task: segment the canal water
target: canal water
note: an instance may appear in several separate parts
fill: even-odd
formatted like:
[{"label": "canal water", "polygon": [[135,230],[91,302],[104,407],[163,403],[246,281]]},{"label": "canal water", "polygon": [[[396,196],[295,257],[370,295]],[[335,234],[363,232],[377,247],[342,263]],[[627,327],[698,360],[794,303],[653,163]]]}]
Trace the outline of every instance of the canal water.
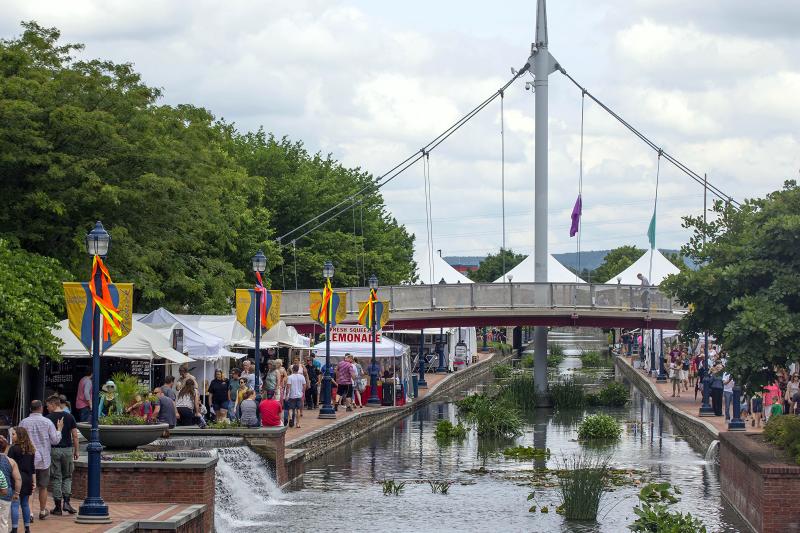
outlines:
[{"label": "canal water", "polygon": [[[554,512],[560,501],[555,487],[537,491],[536,504],[549,507],[549,514],[528,512],[533,467],[558,468],[562,457],[585,450],[576,440],[576,426],[584,412],[557,413],[551,410],[538,410],[527,418],[523,436],[503,443],[481,440],[472,432],[463,443],[440,448],[433,436],[437,419],[456,421],[456,407],[448,401],[428,406],[394,424],[387,425],[306,465],[306,473],[300,487],[280,492],[264,469],[250,469],[261,460],[247,448],[223,449],[219,451],[217,525],[220,531],[366,531],[482,531],[492,527],[502,531],[531,531],[622,532],[635,518],[637,486],[617,487],[602,498],[597,523],[573,523]],[[634,477],[644,477],[648,481],[669,481],[683,490],[682,499],[674,508],[699,516],[711,531],[749,531],[730,506],[721,499],[717,465],[704,459],[704,450],[695,450],[677,432],[666,415],[635,388],[629,406],[618,409],[602,409],[626,426],[620,443],[599,451],[610,457],[614,468],[638,470]],[[546,461],[521,461],[506,459],[499,452],[513,444],[550,448],[553,455]],[[383,496],[380,480],[407,481],[401,496]],[[426,480],[441,479],[456,481],[447,495],[433,494]]]}]

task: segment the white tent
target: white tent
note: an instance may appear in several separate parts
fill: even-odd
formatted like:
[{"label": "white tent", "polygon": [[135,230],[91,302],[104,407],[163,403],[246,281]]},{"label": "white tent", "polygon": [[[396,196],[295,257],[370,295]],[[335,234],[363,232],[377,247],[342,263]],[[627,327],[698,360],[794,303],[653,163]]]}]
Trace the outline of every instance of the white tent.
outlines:
[{"label": "white tent", "polygon": [[[160,333],[141,322],[133,321],[131,332],[114,345],[104,352],[103,357],[117,357],[129,359],[136,359],[151,360],[159,357],[174,363],[185,363],[193,360],[188,357],[174,350],[167,339]],[[72,358],[90,357],[91,355],[69,328],[67,319],[59,322],[60,329],[55,329],[52,333],[64,343],[59,350],[62,356]]]},{"label": "white tent", "polygon": [[[349,353],[359,358],[371,357],[371,348],[372,344],[368,342],[330,342],[330,354],[332,358],[340,358]],[[376,343],[376,358],[399,357],[410,352],[409,346],[400,342],[393,340],[385,335],[381,335],[380,342]],[[325,340],[316,345],[311,349],[316,352],[320,360],[324,359],[326,347]]]},{"label": "white tent", "polygon": [[223,357],[240,357],[240,355],[229,351],[225,348],[226,343],[222,338],[199,328],[185,321],[162,307],[138,319],[141,322],[147,324],[171,341],[174,329],[183,329],[183,346],[190,356],[196,359],[216,360]]},{"label": "white tent", "polygon": [[[253,336],[248,329],[237,321],[235,315],[186,315],[180,314],[174,316],[178,318],[182,323],[187,324],[199,330],[210,333],[223,339],[224,344],[228,349],[237,347],[248,348],[254,348]],[[273,343],[272,345],[264,345],[263,348],[275,347]]]},{"label": "white tent", "polygon": [[[630,266],[606,282],[606,284],[615,284],[619,283],[624,284],[637,285],[642,283],[637,277],[637,273],[641,273],[650,280],[651,285],[656,286],[670,274],[676,274],[681,271],[658,250],[648,250],[635,262]],[[652,274],[649,276],[650,270],[651,252],[652,254]]]},{"label": "white tent", "polygon": [[279,321],[262,336],[262,340],[276,345],[299,349],[310,349],[310,340],[300,335],[294,327],[286,325],[284,321]]},{"label": "white tent", "polygon": [[[510,277],[512,282],[535,282],[534,276],[535,264],[534,255],[532,254],[506,273],[505,280],[502,276],[494,281],[497,283],[508,282]],[[579,278],[556,259],[552,255],[548,255],[548,282],[553,283],[585,283],[585,281]]]},{"label": "white tent", "polygon": [[429,257],[426,249],[423,256],[415,258],[417,265],[417,274],[420,281],[425,284],[437,284],[443,279],[447,284],[466,283],[472,283],[474,282],[458,271],[449,264],[437,253],[433,253],[433,262],[432,269]]}]

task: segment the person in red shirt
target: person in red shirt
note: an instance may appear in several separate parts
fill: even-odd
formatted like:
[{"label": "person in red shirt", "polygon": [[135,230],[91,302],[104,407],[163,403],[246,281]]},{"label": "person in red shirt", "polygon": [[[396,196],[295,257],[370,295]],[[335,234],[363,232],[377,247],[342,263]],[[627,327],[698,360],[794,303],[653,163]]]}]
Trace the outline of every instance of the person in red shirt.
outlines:
[{"label": "person in red shirt", "polygon": [[280,402],[274,399],[274,391],[270,390],[266,390],[266,399],[262,400],[259,406],[259,411],[261,419],[261,425],[265,427],[276,427],[282,425],[281,417],[282,407]]}]

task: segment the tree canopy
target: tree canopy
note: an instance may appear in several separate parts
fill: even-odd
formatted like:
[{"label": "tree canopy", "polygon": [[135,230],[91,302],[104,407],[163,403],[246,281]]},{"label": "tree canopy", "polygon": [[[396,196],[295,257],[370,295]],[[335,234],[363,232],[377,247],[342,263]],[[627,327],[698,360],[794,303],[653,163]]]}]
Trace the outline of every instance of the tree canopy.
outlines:
[{"label": "tree canopy", "polygon": [[747,200],[739,209],[721,201],[712,208],[716,216],[704,224],[702,217],[685,217],[683,226],[693,229],[693,236],[682,251],[699,265],[697,271],[685,270],[662,283],[661,287],[691,309],[682,320],[682,328],[687,335],[695,336],[707,331],[718,339],[728,353],[728,368],[738,382],[753,389],[772,379],[774,366],[783,366],[800,355],[800,189],[794,181],[788,181],[782,190],[774,192],[762,199]]},{"label": "tree canopy", "polygon": [[[230,312],[234,287],[251,284],[250,258],[259,248],[268,256],[273,288],[294,288],[294,248],[285,241],[281,250],[274,239],[374,180],[367,171],[344,168],[331,157],[308,153],[301,144],[260,132],[240,132],[205,109],[189,105],[159,105],[160,91],[144,84],[131,65],[101,60],[76,61],[71,57],[82,46],[59,43],[59,31],[26,22],[21,37],[0,43],[0,235],[30,252],[58,259],[75,279],[88,279],[90,262],[81,242],[95,221],[101,219],[113,238],[108,260],[113,280],[135,283],[134,308],[146,312],[161,305],[178,312]],[[380,194],[372,193],[356,206],[357,229],[354,237],[352,211],[296,241],[297,287],[320,286],[322,262],[329,258],[337,266],[336,284],[361,286],[374,270],[385,285],[413,279],[413,237],[387,213]]]},{"label": "tree canopy", "polygon": [[[608,252],[600,266],[595,269],[592,274],[592,280],[599,283],[604,283],[610,280],[614,276],[626,269],[642,256],[646,251],[631,245],[624,245]],[[588,277],[583,279],[588,281]]]},{"label": "tree canopy", "polygon": [[514,253],[512,249],[505,249],[501,248],[497,254],[489,254],[480,264],[479,268],[474,271],[468,272],[468,276],[475,282],[493,282],[497,279],[503,276],[503,260],[505,257],[505,272],[508,272],[527,257],[526,255]]}]

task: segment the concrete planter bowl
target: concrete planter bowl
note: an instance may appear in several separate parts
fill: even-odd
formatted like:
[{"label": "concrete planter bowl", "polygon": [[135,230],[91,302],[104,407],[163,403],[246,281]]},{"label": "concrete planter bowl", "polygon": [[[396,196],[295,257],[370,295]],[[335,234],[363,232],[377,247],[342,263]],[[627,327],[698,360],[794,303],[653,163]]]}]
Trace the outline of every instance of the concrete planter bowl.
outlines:
[{"label": "concrete planter bowl", "polygon": [[[164,423],[158,424],[132,425],[99,425],[99,438],[101,443],[105,448],[114,449],[134,449],[140,446],[149,444],[161,437],[164,431],[168,429],[168,424]],[[91,424],[82,422],[76,425],[85,439],[90,440]]]}]

